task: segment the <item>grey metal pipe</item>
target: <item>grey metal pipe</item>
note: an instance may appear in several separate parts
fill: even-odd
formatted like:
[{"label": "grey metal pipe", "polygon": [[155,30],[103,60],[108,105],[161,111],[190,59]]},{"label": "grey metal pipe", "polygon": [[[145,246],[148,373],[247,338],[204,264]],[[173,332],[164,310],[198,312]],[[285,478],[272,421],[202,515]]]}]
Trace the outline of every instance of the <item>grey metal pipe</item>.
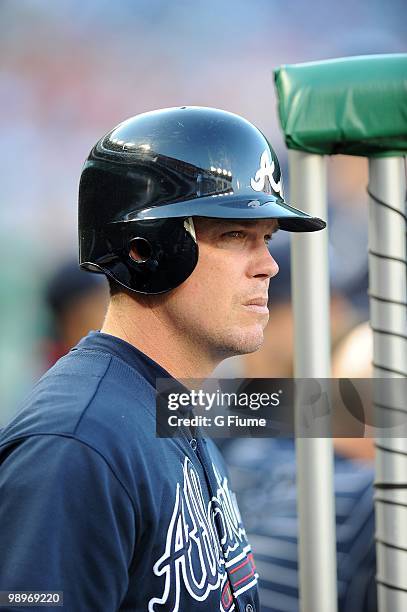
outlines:
[{"label": "grey metal pipe", "polygon": [[[300,606],[302,612],[335,612],[337,608],[335,513],[335,502],[333,480],[333,444],[331,438],[296,438],[299,539]],[[292,235],[291,251],[292,273],[292,287],[295,339],[295,357],[294,370],[296,378],[329,378],[331,373],[330,354],[329,280],[328,259],[328,234],[326,230],[313,234]],[[295,205],[309,213],[325,219],[327,215],[326,176],[325,157],[291,150],[289,154],[290,174],[290,198]],[[296,418],[299,418],[300,406],[296,404]]]},{"label": "grey metal pipe", "polygon": [[[406,208],[405,204],[406,182],[403,158],[380,158],[369,160],[369,190],[371,194],[369,206],[369,274],[370,316],[374,340],[374,376],[384,378],[398,378],[407,376],[407,275],[406,252]],[[407,608],[407,438],[380,437],[376,442],[376,463],[375,500],[378,600],[380,612],[404,612]],[[394,401],[406,408],[406,398],[390,398],[386,404],[391,406]]]}]

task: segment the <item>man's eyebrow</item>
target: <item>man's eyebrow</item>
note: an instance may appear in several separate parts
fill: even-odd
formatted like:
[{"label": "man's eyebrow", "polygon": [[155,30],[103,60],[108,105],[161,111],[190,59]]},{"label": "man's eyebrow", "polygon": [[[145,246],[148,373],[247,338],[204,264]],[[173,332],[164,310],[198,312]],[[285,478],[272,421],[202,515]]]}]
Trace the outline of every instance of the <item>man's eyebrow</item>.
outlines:
[{"label": "man's eyebrow", "polygon": [[[249,220],[229,219],[222,219],[221,221],[222,225],[228,225],[232,224],[250,228],[254,227],[254,223],[253,220]],[[279,231],[278,220],[276,219],[270,219],[270,224],[273,220],[277,221],[277,222],[273,229],[271,230],[273,234]],[[263,220],[266,222],[267,220],[268,219]]]}]

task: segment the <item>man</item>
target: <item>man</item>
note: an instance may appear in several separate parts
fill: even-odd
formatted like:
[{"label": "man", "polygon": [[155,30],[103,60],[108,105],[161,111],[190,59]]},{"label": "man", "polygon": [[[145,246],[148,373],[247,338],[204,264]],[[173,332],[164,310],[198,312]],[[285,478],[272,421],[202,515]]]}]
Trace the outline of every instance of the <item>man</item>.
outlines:
[{"label": "man", "polygon": [[254,126],[236,115],[213,109],[183,107],[142,114],[120,124],[94,146],[82,172],[79,199],[80,267],[108,275],[112,297],[102,331],[88,335],[50,370],[37,385],[23,409],[0,437],[0,548],[4,554],[0,590],[64,591],[64,604],[69,611],[164,610],[188,612],[203,610],[258,610],[257,572],[220,454],[210,440],[194,438],[189,430],[176,438],[155,438],[155,386],[157,378],[206,377],[224,357],[256,350],[261,345],[268,316],[267,295],[269,281],[279,270],[266,245],[276,227],[294,231],[321,230],[326,224],[287,205],[283,200],[278,159],[265,138]]}]

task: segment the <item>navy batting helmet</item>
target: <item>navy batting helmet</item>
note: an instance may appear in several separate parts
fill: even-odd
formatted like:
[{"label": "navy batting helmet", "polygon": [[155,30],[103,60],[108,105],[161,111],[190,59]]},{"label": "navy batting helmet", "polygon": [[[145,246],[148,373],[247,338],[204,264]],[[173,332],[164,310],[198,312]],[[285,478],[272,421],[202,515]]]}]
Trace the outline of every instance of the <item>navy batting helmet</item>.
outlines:
[{"label": "navy batting helmet", "polygon": [[197,107],[180,107],[149,112],[125,120],[97,142],[85,163],[81,176],[79,194],[79,229],[80,267],[89,271],[104,273],[129,290],[147,294],[163,293],[176,287],[188,278],[198,262],[198,247],[194,231],[193,217],[248,219],[277,219],[280,229],[291,231],[313,231],[325,228],[325,222],[288,205],[283,198],[281,172],[276,154],[262,133],[248,121],[234,114],[216,109]]}]

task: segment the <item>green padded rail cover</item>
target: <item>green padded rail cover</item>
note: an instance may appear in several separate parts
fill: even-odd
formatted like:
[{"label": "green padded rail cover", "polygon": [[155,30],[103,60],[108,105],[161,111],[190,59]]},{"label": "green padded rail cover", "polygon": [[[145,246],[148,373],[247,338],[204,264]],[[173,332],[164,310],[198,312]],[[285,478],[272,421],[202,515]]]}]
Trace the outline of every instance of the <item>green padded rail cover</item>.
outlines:
[{"label": "green padded rail cover", "polygon": [[288,148],[319,154],[342,154],[375,157],[406,155],[407,149],[407,54],[389,54],[353,57],[282,66],[274,72],[275,81],[278,97],[280,121]]}]

